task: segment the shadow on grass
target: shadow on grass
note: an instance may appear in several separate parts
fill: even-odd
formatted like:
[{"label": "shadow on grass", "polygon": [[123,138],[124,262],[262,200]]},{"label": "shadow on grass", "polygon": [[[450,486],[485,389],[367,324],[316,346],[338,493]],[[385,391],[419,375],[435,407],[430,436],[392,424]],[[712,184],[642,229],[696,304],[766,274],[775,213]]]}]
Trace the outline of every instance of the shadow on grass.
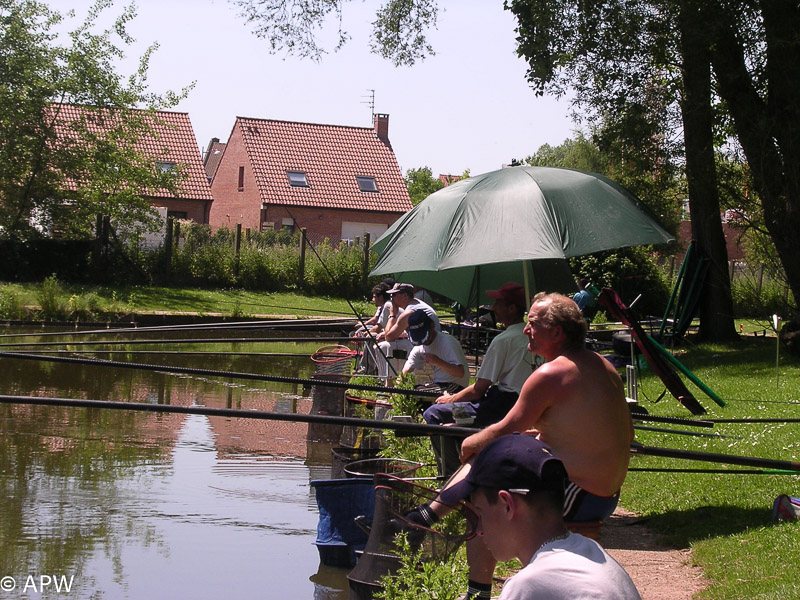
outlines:
[{"label": "shadow on grass", "polygon": [[642,517],[631,516],[623,517],[613,516],[605,522],[601,542],[607,548],[630,550],[656,549],[660,547],[689,548],[692,542],[709,538],[735,535],[755,527],[762,527],[771,524],[771,511],[763,509],[752,509],[730,506],[703,506],[692,510],[674,511]]}]

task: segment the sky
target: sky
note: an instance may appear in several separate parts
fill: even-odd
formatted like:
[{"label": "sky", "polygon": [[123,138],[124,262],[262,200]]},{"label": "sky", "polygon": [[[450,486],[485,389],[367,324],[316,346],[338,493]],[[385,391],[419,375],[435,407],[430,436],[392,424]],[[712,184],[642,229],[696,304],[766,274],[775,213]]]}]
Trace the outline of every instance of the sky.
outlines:
[{"label": "sky", "polygon": [[[148,70],[149,89],[157,94],[195,84],[188,97],[171,110],[188,112],[201,152],[214,136],[226,142],[237,116],[364,127],[373,126],[370,102],[374,89],[374,112],[389,114],[389,138],[402,171],[427,166],[436,174],[485,173],[534,153],[542,144],[558,145],[571,136],[575,127],[569,117],[568,101],[537,97],[525,81],[525,62],[515,54],[515,21],[499,0],[441,0],[437,28],[428,34],[436,55],[409,67],[394,67],[391,62],[369,52],[369,37],[379,0],[353,0],[344,4],[343,27],[352,37],[342,50],[325,54],[320,62],[270,52],[267,42],[256,37],[235,6],[224,0],[137,0],[137,16],[127,29],[137,42],[125,48],[129,59],[120,64],[118,71],[126,75],[134,71],[141,53],[156,41],[159,45]],[[85,17],[91,0],[49,0],[48,5],[59,12],[76,9],[75,26]],[[118,1],[105,13],[109,19],[117,15],[128,2]],[[335,30],[323,32],[321,39],[330,39]]]}]

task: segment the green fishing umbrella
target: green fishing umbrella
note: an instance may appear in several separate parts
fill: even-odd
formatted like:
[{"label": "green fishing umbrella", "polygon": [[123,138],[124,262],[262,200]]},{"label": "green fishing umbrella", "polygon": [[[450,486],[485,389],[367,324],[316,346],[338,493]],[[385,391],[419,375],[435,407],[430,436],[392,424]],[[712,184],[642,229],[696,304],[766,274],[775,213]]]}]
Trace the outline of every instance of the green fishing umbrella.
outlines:
[{"label": "green fishing umbrella", "polygon": [[496,289],[508,280],[524,284],[531,293],[542,290],[569,293],[577,290],[567,258],[623,247],[666,243],[673,239],[643,202],[628,190],[602,175],[568,169],[541,167],[510,167],[461,180],[432,194],[393,224],[372,246],[380,256],[370,275],[393,275],[399,281],[413,283],[469,306],[490,302],[483,293],[485,289]]}]

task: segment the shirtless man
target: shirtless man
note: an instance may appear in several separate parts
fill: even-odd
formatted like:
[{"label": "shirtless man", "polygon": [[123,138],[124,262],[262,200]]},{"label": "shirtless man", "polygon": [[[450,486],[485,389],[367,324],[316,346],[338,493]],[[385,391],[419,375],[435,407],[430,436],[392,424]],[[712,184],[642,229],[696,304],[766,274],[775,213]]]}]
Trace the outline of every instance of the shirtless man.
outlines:
[{"label": "shirtless man", "polygon": [[[529,340],[528,349],[548,360],[528,378],[515,405],[502,420],[465,439],[461,451],[461,462],[468,462],[490,442],[504,435],[533,428],[539,439],[550,446],[566,467],[570,482],[566,490],[564,517],[567,521],[600,520],[610,515],[616,507],[621,486],[626,476],[634,432],[622,382],[614,367],[602,357],[584,347],[586,324],[575,302],[561,294],[539,294],[535,296],[524,331]],[[468,599],[489,598],[495,559],[477,536],[467,543],[469,570]],[[418,509],[424,523],[434,522],[449,511],[449,507],[437,500]],[[469,470],[463,469],[448,483],[447,488],[464,478]],[[418,515],[406,515],[411,522],[420,522]]]}]

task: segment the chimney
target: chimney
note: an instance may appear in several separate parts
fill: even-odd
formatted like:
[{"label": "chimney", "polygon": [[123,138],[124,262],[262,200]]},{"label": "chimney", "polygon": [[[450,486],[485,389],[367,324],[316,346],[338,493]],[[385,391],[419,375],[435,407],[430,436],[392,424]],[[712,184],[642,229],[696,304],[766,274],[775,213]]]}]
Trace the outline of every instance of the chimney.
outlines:
[{"label": "chimney", "polygon": [[388,134],[389,114],[374,114],[374,128],[378,137],[384,142],[388,143]]}]

